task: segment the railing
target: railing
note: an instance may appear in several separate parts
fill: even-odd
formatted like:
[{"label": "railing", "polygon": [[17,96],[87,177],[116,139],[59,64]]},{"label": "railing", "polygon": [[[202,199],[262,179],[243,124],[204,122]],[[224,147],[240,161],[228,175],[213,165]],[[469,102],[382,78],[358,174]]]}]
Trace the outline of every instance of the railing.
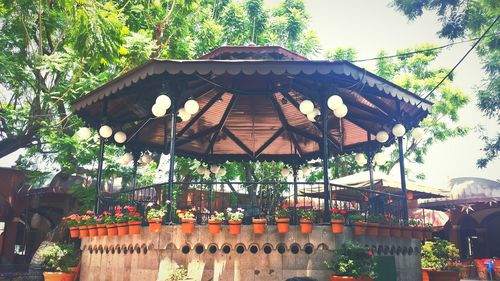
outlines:
[{"label": "railing", "polygon": [[[215,211],[224,211],[228,208],[245,208],[245,218],[244,223],[250,223],[252,217],[266,217],[272,223],[274,212],[279,208],[286,207],[290,209],[292,214],[292,223],[297,223],[297,210],[304,209],[318,210],[317,223],[325,221],[320,214],[325,209],[324,186],[322,182],[214,182],[175,182],[171,202],[171,210],[196,208],[195,214],[199,223],[206,223],[210,215]],[[328,210],[335,207],[364,214],[370,213],[387,214],[402,217],[402,196],[400,195],[340,185],[331,184]],[[108,194],[101,199],[102,205],[101,209],[112,211],[115,205],[135,205],[139,211],[144,212],[148,203],[161,204],[166,201],[165,192],[168,182],[144,187],[119,191],[112,194]],[[167,220],[177,221],[173,212],[168,215]]]}]

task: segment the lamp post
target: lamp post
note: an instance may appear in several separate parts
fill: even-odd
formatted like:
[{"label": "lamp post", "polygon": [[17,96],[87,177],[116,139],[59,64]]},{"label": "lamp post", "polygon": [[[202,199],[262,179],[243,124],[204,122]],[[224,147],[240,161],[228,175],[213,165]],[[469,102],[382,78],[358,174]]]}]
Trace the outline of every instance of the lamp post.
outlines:
[{"label": "lamp post", "polygon": [[[101,136],[99,136],[99,153],[98,164],[97,175],[96,192],[95,190],[96,197],[94,209],[94,214],[99,214],[100,212],[100,195],[102,183],[102,175],[104,156],[105,143],[105,139]],[[106,116],[107,110],[107,101],[105,100],[104,99],[101,110],[102,122],[103,123]]]},{"label": "lamp post", "polygon": [[323,152],[322,154],[323,158],[323,180],[324,188],[323,192],[324,206],[324,212],[323,217],[325,222],[329,221],[329,207],[330,195],[329,174],[328,176],[329,168],[329,164],[328,160],[329,156],[328,145],[328,112],[327,99],[328,99],[327,95],[324,95],[321,100],[321,110],[322,126],[323,140],[322,144]]},{"label": "lamp post", "polygon": [[401,179],[402,199],[403,219],[408,222],[408,212],[407,193],[406,186],[405,171],[404,162],[403,141],[403,137],[401,136],[397,138],[398,140],[398,149],[399,157],[400,173]]}]

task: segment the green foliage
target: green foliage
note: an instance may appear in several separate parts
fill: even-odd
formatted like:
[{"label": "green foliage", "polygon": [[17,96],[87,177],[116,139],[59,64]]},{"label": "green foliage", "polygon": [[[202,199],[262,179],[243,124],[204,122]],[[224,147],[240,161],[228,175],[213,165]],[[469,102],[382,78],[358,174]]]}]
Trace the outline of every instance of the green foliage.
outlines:
[{"label": "green foliage", "polygon": [[282,208],[275,211],[275,217],[278,218],[289,218],[290,216],[290,211],[286,208]]},{"label": "green foliage", "polygon": [[153,219],[162,219],[166,213],[166,209],[162,207],[163,208],[156,209],[158,208],[151,208],[147,213],[147,218],[148,220]]},{"label": "green foliage", "polygon": [[181,266],[173,271],[166,280],[167,281],[177,281],[190,280],[192,279],[188,278],[188,270],[184,268]]},{"label": "green foliage", "polygon": [[451,265],[459,259],[459,252],[455,245],[446,240],[442,240],[436,237],[434,241],[426,241],[422,247],[421,254],[422,258],[421,259],[422,268],[427,268],[437,270],[451,270],[455,268]]},{"label": "green foliage", "polygon": [[298,210],[298,215],[300,219],[309,220],[314,220],[317,216],[317,212],[314,210]]},{"label": "green foliage", "polygon": [[75,267],[78,263],[80,252],[72,244],[60,243],[55,243],[52,245],[47,246],[41,251],[40,256],[43,261],[42,266],[43,270],[47,272],[69,272],[71,267]]},{"label": "green foliage", "polygon": [[338,276],[361,277],[369,277],[374,278],[375,274],[374,270],[375,266],[375,261],[373,255],[373,251],[369,248],[362,245],[349,242],[343,244],[341,248],[333,251],[333,260],[324,262],[328,269],[332,270],[334,275]]},{"label": "green foliage", "polygon": [[355,59],[357,55],[357,50],[351,47],[347,47],[349,48],[337,48],[333,50],[330,50],[326,51],[325,56],[328,60],[332,61],[343,60],[351,61],[355,60]]},{"label": "green foliage", "polygon": [[365,217],[363,215],[357,214],[350,214],[349,216],[348,214],[349,221],[352,223],[359,222],[363,222],[365,221]]}]

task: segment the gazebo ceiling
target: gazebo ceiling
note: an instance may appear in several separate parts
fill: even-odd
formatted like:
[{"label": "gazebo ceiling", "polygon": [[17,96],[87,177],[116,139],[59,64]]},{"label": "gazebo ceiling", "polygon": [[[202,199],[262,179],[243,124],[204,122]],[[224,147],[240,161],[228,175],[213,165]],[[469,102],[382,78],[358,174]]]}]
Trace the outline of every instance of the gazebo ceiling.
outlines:
[{"label": "gazebo ceiling", "polygon": [[[339,119],[329,110],[328,124],[330,152],[337,154],[363,150],[369,139],[374,140],[377,132],[383,129],[390,133],[393,124],[402,123],[408,129],[419,123],[430,111],[431,103],[395,85],[348,62],[308,61],[298,55],[278,47],[222,47],[197,60],[189,61],[167,60],[153,60],[115,79],[77,100],[73,106],[73,111],[96,129],[104,117],[116,130],[121,129],[128,134],[127,149],[167,151],[165,143],[171,124],[169,114],[161,118],[155,118],[151,112],[151,108],[160,92],[166,92],[180,108],[188,98],[194,98],[200,104],[200,111],[188,120],[177,123],[176,154],[211,162],[259,160],[274,160],[288,162],[309,160],[321,156],[320,144],[322,139],[321,124],[309,121],[297,108],[303,99],[312,99],[316,107],[320,108],[320,100],[333,94],[341,96],[349,111],[345,118]],[[102,114],[104,102],[107,114]],[[387,144],[394,142],[392,137]]]}]

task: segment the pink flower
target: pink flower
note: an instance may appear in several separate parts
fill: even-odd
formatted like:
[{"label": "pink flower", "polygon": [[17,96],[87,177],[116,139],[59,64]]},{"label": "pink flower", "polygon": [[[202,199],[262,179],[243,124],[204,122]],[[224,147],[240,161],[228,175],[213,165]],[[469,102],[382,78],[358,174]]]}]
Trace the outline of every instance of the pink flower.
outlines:
[{"label": "pink flower", "polygon": [[369,250],[368,253],[369,256],[372,256],[374,254],[373,251]]}]

